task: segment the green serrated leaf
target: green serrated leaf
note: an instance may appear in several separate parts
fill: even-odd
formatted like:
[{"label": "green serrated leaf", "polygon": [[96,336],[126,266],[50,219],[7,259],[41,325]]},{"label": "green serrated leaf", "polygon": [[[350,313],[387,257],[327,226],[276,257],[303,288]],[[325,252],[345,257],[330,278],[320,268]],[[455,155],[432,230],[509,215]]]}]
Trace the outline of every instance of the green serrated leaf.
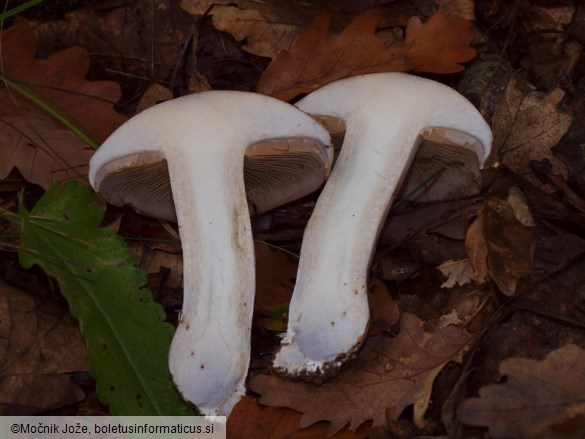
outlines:
[{"label": "green serrated leaf", "polygon": [[64,184],[56,182],[30,212],[20,205],[21,237],[20,262],[27,269],[36,263],[59,282],[63,294],[69,302],[71,312],[78,320],[89,349],[91,371],[97,382],[97,393],[102,402],[109,405],[112,415],[191,415],[196,414],[181,398],[173,385],[167,364],[168,352],[174,331],[173,326],[165,322],[164,308],[153,301],[150,291],[142,288],[146,283],[145,273],[134,266],[134,259],[128,251],[123,240],[113,231],[99,227],[103,217],[103,210],[92,201],[94,192],[90,188],[71,181]]}]

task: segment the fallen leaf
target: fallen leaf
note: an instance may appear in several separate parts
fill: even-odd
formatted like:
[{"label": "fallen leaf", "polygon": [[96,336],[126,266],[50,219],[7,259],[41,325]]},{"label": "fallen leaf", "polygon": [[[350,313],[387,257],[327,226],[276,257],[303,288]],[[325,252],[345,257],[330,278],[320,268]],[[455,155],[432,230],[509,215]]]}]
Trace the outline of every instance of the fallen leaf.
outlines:
[{"label": "fallen leaf", "polygon": [[[114,111],[113,104],[120,98],[120,89],[117,83],[108,81],[89,81],[85,79],[89,66],[89,58],[83,49],[76,47],[59,52],[45,59],[36,59],[36,38],[30,27],[21,21],[2,33],[1,57],[4,76],[28,91],[100,142],[124,121],[125,117]],[[84,140],[78,137],[39,106],[5,84],[0,91],[0,139],[5,146],[0,151],[0,179],[5,178],[15,166],[29,182],[37,184],[46,189],[55,181],[70,179],[84,180],[88,169],[87,164],[93,152]]]},{"label": "fallen leaf", "polygon": [[173,94],[168,88],[156,83],[152,83],[146,90],[143,94],[137,106],[136,112],[139,113],[161,102],[169,100],[173,98]]},{"label": "fallen leaf", "polygon": [[542,96],[535,92],[527,92],[517,80],[513,78],[509,82],[503,97],[495,111],[493,122],[494,148],[499,154],[501,161],[540,189],[550,193],[553,187],[543,183],[535,177],[530,168],[530,161],[550,160],[553,167],[553,172],[567,179],[568,171],[565,165],[553,155],[553,149],[568,130],[571,123],[571,116],[558,108],[559,103],[563,96],[563,92],[558,89],[554,90],[546,96]]},{"label": "fallen leaf", "polygon": [[[228,420],[227,427],[227,434],[229,438],[234,439],[262,438],[279,439],[320,439],[327,436],[327,423],[316,424],[304,429],[299,429],[299,421],[303,414],[287,409],[260,406],[249,396],[245,396],[234,408]],[[359,432],[340,431],[328,439],[356,439],[368,437],[367,431]]]},{"label": "fallen leaf", "polygon": [[418,17],[412,17],[408,22],[404,41],[397,41],[376,35],[378,18],[375,11],[369,11],[360,15],[346,27],[344,31],[332,40],[328,40],[331,15],[325,14],[318,17],[305,31],[290,50],[280,52],[265,70],[258,83],[257,91],[286,101],[303,93],[307,93],[328,83],[346,77],[376,72],[416,70],[439,73],[452,73],[464,69],[460,64],[473,58],[477,52],[469,46],[475,34],[469,21],[458,18],[448,17],[441,13],[435,13],[424,25]]},{"label": "fallen leaf", "polygon": [[255,247],[256,269],[256,291],[254,308],[255,312],[264,315],[270,315],[273,306],[290,302],[296,279],[297,267],[297,261],[293,260],[293,257],[285,252],[261,242],[256,242]]},{"label": "fallen leaf", "polygon": [[244,41],[242,48],[248,52],[265,57],[272,57],[280,51],[290,47],[294,41],[302,31],[303,27],[289,18],[285,20],[272,9],[265,8],[259,9],[241,9],[235,6],[222,6],[218,8],[215,7],[213,13],[213,25],[219,30],[229,32],[238,41]]},{"label": "fallen leaf", "polygon": [[464,353],[475,338],[459,326],[449,326],[429,332],[425,332],[425,323],[412,314],[404,313],[401,319],[401,331],[395,339],[382,335],[368,338],[358,357],[347,365],[337,377],[317,387],[306,383],[285,381],[273,376],[263,375],[256,376],[250,383],[251,389],[261,394],[260,403],[271,406],[288,407],[304,413],[298,425],[302,428],[324,420],[332,422],[327,433],[333,434],[349,423],[351,430],[355,430],[366,421],[373,420],[373,427],[384,425],[386,419],[397,420],[407,406],[414,404],[414,419],[417,426],[424,426],[424,416],[430,400],[433,382],[445,365],[451,361],[460,362]]},{"label": "fallen leaf", "polygon": [[441,288],[450,288],[458,284],[461,285],[465,285],[471,281],[471,277],[474,272],[469,259],[463,259],[457,261],[449,260],[438,266],[437,268],[447,279],[441,286]]},{"label": "fallen leaf", "polygon": [[479,202],[471,203],[467,200],[439,203],[423,206],[403,214],[389,215],[381,232],[380,241],[381,245],[392,247],[398,245],[409,236],[422,232],[438,234],[452,240],[465,240],[468,220],[483,209],[483,203]]},{"label": "fallen leaf", "polygon": [[72,179],[85,180],[89,167],[89,161],[95,151],[82,141],[75,133],[63,127],[48,118],[31,116],[26,119],[8,116],[0,117],[0,141],[4,147],[0,151],[0,178],[6,178],[14,168],[17,168],[24,179],[29,182],[38,184],[45,189],[56,181],[61,181]]},{"label": "fallen leaf", "polygon": [[84,341],[78,326],[70,316],[67,310],[49,301],[42,302],[29,294],[8,285],[0,281],[0,389],[0,415],[33,414],[70,405],[83,399],[85,393],[72,380],[70,373],[88,370],[88,357]]},{"label": "fallen leaf", "polygon": [[439,12],[430,17],[426,23],[422,23],[419,17],[412,17],[409,21],[406,28],[406,34],[404,42],[406,67],[410,70],[438,73],[454,73],[464,69],[461,63],[473,59],[476,55],[475,49],[469,47],[474,38],[475,33],[469,21],[455,17],[449,17]]},{"label": "fallen leaf", "polygon": [[520,437],[543,438],[565,438],[582,437],[585,433],[585,403],[583,399],[585,392],[585,351],[576,345],[568,344],[550,353],[542,360],[519,358],[510,358],[500,363],[500,374],[506,377],[504,383],[485,386],[479,390],[479,398],[469,398],[462,403],[457,412],[460,419],[466,424],[489,427],[490,437],[499,438]]},{"label": "fallen leaf", "polygon": [[490,277],[495,281],[501,291],[507,295],[514,295],[518,280],[532,273],[534,254],[538,232],[536,227],[524,225],[517,219],[512,208],[507,200],[490,199],[486,205],[485,233],[488,251],[487,257]]},{"label": "fallen leaf", "polygon": [[489,292],[484,289],[474,289],[462,294],[457,294],[451,295],[449,301],[443,308],[445,313],[437,320],[436,325],[441,328],[450,325],[459,325],[466,324],[479,315],[489,302],[490,298]]},{"label": "fallen leaf", "polygon": [[[120,82],[130,81],[135,84],[136,77],[144,78],[148,81],[158,82],[168,80],[172,76],[185,44],[190,44],[189,37],[194,25],[193,18],[184,13],[177,1],[165,0],[158,2],[154,8],[151,0],[135,0],[122,4],[88,3],[80,4],[60,20],[50,20],[30,21],[39,39],[39,49],[50,54],[62,47],[81,46],[91,54],[93,70],[99,74],[117,75]],[[184,75],[188,77],[190,68],[186,64]],[[135,76],[131,80],[128,75]]]},{"label": "fallen leaf", "polygon": [[368,294],[368,300],[370,312],[370,322],[374,325],[383,330],[390,330],[391,327],[399,321],[400,316],[400,312],[396,303],[384,282],[378,280],[375,282],[374,287]]},{"label": "fallen leaf", "polygon": [[564,88],[570,88],[575,69],[583,51],[583,45],[575,40],[570,30],[567,28],[574,19],[576,7],[569,2],[553,4],[552,3],[539,5],[527,2],[521,5],[518,12],[523,18],[522,23],[518,30],[517,37],[522,40],[526,49],[524,57],[520,60],[520,64],[524,70],[538,86],[550,90],[560,85]]},{"label": "fallen leaf", "polygon": [[[2,49],[3,75],[24,85],[48,103],[56,107],[75,120],[87,131],[99,140],[103,140],[127,118],[113,110],[113,106],[121,96],[120,86],[114,81],[89,81],[85,79],[91,61],[83,48],[75,47],[64,50],[44,59],[35,58],[37,42],[32,29],[23,21],[2,32]],[[42,115],[46,114],[36,105],[3,88],[0,97],[0,115],[13,115],[25,110],[27,115],[34,113]]]},{"label": "fallen leaf", "polygon": [[454,16],[466,19],[471,21],[475,20],[475,5],[473,0],[435,0],[435,4],[439,7],[438,10],[442,12],[448,16]]},{"label": "fallen leaf", "polygon": [[488,200],[484,210],[470,227],[466,239],[466,247],[469,258],[475,271],[471,278],[477,282],[484,282],[487,274],[495,281],[501,291],[509,297],[515,293],[518,281],[522,278],[531,275],[533,270],[534,254],[538,236],[538,232],[523,194],[514,186],[509,192],[508,197],[504,199],[493,197]]},{"label": "fallen leaf", "polygon": [[[336,27],[347,24],[355,14],[370,8],[373,0],[367,1],[359,0],[345,1],[341,4],[334,0],[329,0],[317,2],[263,2],[244,0],[183,0],[180,7],[190,14],[200,16],[206,13],[212,17],[214,28],[231,34],[244,50],[255,55],[272,58],[281,51],[290,49],[294,42],[318,14],[329,12],[333,14]],[[388,26],[388,17],[381,11],[381,20]],[[392,18],[397,21],[394,16],[398,13],[393,11]]]}]

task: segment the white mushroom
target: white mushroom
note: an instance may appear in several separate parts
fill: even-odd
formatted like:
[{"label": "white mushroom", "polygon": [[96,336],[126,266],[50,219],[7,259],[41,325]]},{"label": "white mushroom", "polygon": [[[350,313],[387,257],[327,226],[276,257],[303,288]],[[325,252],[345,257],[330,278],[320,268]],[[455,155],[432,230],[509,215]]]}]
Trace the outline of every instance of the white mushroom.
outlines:
[{"label": "white mushroom", "polygon": [[332,83],[308,95],[295,105],[309,114],[344,119],[347,129],[341,152],[330,177],[322,191],[304,234],[297,280],[289,310],[288,330],[273,363],[276,372],[284,375],[319,379],[336,373],[343,362],[354,354],[362,342],[368,327],[369,313],[367,296],[368,268],[379,231],[422,137],[441,138],[450,143],[473,149],[481,166],[490,152],[492,138],[490,128],[470,102],[449,87],[433,81],[400,73],[380,73],[349,78]]},{"label": "white mushroom", "polygon": [[253,242],[244,182],[245,173],[251,211],[260,212],[310,193],[320,186],[328,173],[332,158],[327,131],[311,118],[293,106],[269,97],[243,92],[213,91],[188,96],[163,103],[135,116],[110,136],[90,161],[90,179],[92,186],[116,205],[130,204],[143,213],[169,219],[177,219],[182,242],[184,266],[184,298],[182,312],[170,352],[169,367],[175,383],[184,398],[192,402],[205,415],[227,415],[245,392],[245,382],[250,354],[250,333],[255,287]]}]

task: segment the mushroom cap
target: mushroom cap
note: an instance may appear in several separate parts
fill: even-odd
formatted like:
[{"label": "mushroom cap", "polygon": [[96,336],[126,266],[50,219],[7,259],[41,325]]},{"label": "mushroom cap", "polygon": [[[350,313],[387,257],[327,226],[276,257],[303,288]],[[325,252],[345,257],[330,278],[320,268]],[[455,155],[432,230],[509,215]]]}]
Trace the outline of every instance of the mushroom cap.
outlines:
[{"label": "mushroom cap", "polygon": [[[333,82],[311,93],[295,104],[298,108],[312,115],[345,120],[348,130],[363,132],[369,127],[383,127],[389,123],[388,117],[396,119],[391,123],[408,125],[424,139],[438,143],[454,145],[472,150],[476,153],[480,166],[484,165],[491,151],[492,141],[491,129],[483,119],[477,117],[477,111],[467,99],[446,85],[419,77],[403,73],[378,73],[352,77]],[[372,141],[383,144],[384,139],[373,138]],[[384,134],[384,129],[377,128],[374,132]],[[395,111],[389,111],[394,104]]]},{"label": "mushroom cap", "polygon": [[[106,140],[90,161],[90,183],[109,203],[120,206],[127,205],[146,215],[177,222],[165,151],[182,134],[193,143],[193,148],[206,148],[206,136],[225,136],[227,131],[236,134],[240,146],[244,152],[244,180],[250,213],[259,214],[307,195],[318,189],[329,175],[333,157],[328,136],[320,124],[294,120],[300,115],[290,112],[292,106],[272,98],[252,93],[232,91],[212,91],[187,96],[162,103],[143,112],[128,121]],[[266,105],[273,107],[269,124],[265,119]],[[243,118],[248,124],[241,124]],[[259,109],[264,114],[260,118]]]}]

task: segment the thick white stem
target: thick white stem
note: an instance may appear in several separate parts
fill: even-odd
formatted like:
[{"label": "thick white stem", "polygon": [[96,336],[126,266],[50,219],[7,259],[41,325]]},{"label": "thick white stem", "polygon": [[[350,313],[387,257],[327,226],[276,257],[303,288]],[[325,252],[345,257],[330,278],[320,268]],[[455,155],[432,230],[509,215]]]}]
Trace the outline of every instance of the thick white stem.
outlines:
[{"label": "thick white stem", "polygon": [[[254,251],[243,177],[244,156],[248,147],[258,142],[273,139],[310,139],[319,145],[328,145],[330,139],[325,129],[301,111],[281,101],[252,93],[221,91],[211,91],[181,98],[158,105],[134,117],[112,134],[92,159],[90,174],[90,182],[98,191],[105,174],[137,165],[155,155],[157,160],[162,156],[167,162],[182,243],[184,264],[184,298],[182,315],[169,353],[169,367],[179,391],[205,414],[229,415],[233,407],[245,392],[244,383],[250,356],[250,332],[255,284],[254,279]],[[330,152],[324,152],[326,169],[330,166]]]},{"label": "thick white stem", "polygon": [[[367,75],[341,80],[315,91],[296,104],[302,110],[315,115],[337,117],[346,121],[347,131],[339,158],[314,210],[304,236],[297,280],[290,307],[288,330],[273,364],[277,372],[293,376],[330,375],[335,373],[344,360],[351,357],[360,346],[367,330],[369,314],[367,296],[368,268],[380,228],[417,148],[420,134],[436,127],[457,144],[464,139],[477,155],[482,165],[491,147],[491,131],[475,108],[464,98],[451,89],[435,82],[403,74],[386,73]],[[467,135],[454,135],[456,131]]]},{"label": "thick white stem", "polygon": [[245,392],[244,384],[250,357],[250,332],[255,288],[254,273],[253,242],[243,180],[243,152],[232,151],[206,144],[208,149],[205,160],[187,155],[197,153],[196,148],[182,148],[181,157],[168,158],[173,191],[183,251],[184,271],[184,297],[182,313],[170,351],[169,365],[174,381],[184,398],[198,403],[199,411],[208,415],[227,415]]},{"label": "thick white stem", "polygon": [[401,119],[396,119],[383,127],[388,139],[400,139],[385,145],[376,143],[377,130],[368,130],[363,126],[349,126],[340,156],[307,226],[295,289],[289,312],[289,327],[287,337],[274,363],[275,368],[286,368],[289,373],[310,374],[318,369],[338,367],[344,358],[360,345],[368,324],[369,315],[367,295],[368,269],[372,252],[380,227],[393,199],[394,193],[403,178],[416,151],[413,145],[417,142],[418,132]]}]

